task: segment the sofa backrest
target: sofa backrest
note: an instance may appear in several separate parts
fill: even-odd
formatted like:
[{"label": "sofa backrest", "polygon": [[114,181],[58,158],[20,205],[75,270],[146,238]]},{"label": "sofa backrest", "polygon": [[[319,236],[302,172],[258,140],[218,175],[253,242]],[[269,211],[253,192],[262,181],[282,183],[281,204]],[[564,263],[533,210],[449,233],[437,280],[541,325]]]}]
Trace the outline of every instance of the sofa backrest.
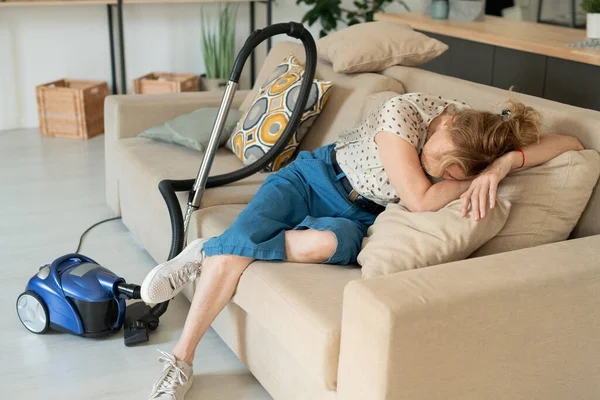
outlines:
[{"label": "sofa backrest", "polygon": [[[386,91],[393,91],[399,93],[404,93],[404,88],[402,84],[393,78],[373,73],[366,73],[349,75],[334,73],[331,65],[319,61],[317,65],[316,78],[334,82],[326,104],[322,112],[304,138],[300,146],[300,150],[311,150],[336,141],[340,133],[354,126],[361,120],[370,95]],[[257,77],[255,88],[240,107],[245,110],[249,107],[256,92],[260,86],[268,77],[276,66],[282,62],[292,52],[301,62],[305,63],[305,53],[302,44],[290,42],[283,42],[275,45],[269,53]]]},{"label": "sofa backrest", "polygon": [[[432,94],[462,101],[475,108],[488,110],[500,113],[509,96],[508,91],[437,74],[416,68],[395,66],[382,71],[382,75],[393,78],[403,83],[407,93],[414,92],[419,92]],[[514,94],[515,98],[540,111],[544,118],[544,131],[577,137],[586,148],[600,151],[600,112],[571,106],[523,94]],[[600,233],[600,183],[597,184],[593,194],[572,235],[574,237],[582,237]]]}]

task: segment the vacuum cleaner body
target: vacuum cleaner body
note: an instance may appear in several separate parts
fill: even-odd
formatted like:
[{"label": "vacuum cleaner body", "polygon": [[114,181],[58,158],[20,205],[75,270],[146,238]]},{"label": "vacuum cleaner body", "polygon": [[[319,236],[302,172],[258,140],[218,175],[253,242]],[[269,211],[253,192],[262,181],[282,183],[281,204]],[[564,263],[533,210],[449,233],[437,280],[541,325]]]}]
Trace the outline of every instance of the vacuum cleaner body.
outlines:
[{"label": "vacuum cleaner body", "polygon": [[57,259],[50,264],[42,266],[36,275],[31,278],[17,302],[17,311],[21,320],[27,329],[35,333],[44,333],[48,328],[87,337],[101,337],[112,333],[120,329],[124,321],[126,308],[125,299],[119,295],[118,286],[126,281],[88,257],[78,254],[68,254]]}]

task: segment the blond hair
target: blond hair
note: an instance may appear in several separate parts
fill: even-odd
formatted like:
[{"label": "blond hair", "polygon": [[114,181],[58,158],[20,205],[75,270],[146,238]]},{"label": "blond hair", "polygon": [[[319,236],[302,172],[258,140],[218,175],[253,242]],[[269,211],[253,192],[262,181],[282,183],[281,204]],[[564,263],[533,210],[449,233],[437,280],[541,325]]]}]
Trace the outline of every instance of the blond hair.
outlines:
[{"label": "blond hair", "polygon": [[466,176],[475,176],[483,170],[499,157],[508,152],[538,142],[540,136],[541,114],[533,108],[511,98],[502,114],[496,114],[491,112],[468,109],[455,112],[449,128],[450,137],[456,149],[442,154],[440,158],[440,171],[440,175],[449,165],[456,164],[465,172]]}]

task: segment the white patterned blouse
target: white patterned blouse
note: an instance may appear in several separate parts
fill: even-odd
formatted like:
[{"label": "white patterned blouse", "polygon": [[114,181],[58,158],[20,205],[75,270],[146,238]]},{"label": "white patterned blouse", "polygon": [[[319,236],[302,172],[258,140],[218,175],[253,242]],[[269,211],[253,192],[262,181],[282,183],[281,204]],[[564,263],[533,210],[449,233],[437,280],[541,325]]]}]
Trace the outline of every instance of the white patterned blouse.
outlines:
[{"label": "white patterned blouse", "polygon": [[426,94],[410,93],[392,98],[377,108],[355,127],[342,133],[336,144],[336,155],[338,163],[355,190],[361,195],[381,205],[399,201],[398,195],[391,184],[380,159],[375,139],[376,134],[383,131],[393,132],[415,147],[416,151],[420,154],[426,140],[430,122],[445,111],[449,107],[454,107],[458,110],[469,107],[464,103]]}]

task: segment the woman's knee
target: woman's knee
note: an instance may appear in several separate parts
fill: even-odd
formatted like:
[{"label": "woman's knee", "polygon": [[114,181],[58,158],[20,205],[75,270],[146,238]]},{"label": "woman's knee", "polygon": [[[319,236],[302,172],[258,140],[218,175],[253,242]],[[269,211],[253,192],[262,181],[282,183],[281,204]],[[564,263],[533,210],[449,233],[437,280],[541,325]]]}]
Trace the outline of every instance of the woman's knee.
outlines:
[{"label": "woman's knee", "polygon": [[286,257],[287,261],[296,262],[323,263],[329,259],[335,252],[337,248],[337,237],[332,231],[322,230],[307,229],[305,230],[289,230],[285,232]]},{"label": "woman's knee", "polygon": [[312,221],[315,227],[321,229],[331,235],[331,237],[335,238],[334,245],[328,249],[328,256],[321,261],[330,264],[352,264],[356,262],[356,257],[360,251],[363,239],[367,232],[366,226],[349,219],[340,217],[332,218],[326,217]]}]

